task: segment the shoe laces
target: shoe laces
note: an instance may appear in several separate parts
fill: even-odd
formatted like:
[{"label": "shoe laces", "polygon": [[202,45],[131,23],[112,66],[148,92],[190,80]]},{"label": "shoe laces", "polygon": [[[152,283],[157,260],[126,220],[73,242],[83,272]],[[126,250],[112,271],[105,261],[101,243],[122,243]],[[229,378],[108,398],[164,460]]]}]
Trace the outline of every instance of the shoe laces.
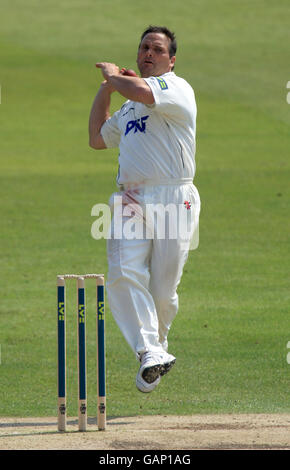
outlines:
[{"label": "shoe laces", "polygon": [[156,360],[157,356],[159,360],[159,355],[150,351],[144,352],[141,358],[141,361],[142,365],[146,363],[146,362],[150,362],[152,360]]}]

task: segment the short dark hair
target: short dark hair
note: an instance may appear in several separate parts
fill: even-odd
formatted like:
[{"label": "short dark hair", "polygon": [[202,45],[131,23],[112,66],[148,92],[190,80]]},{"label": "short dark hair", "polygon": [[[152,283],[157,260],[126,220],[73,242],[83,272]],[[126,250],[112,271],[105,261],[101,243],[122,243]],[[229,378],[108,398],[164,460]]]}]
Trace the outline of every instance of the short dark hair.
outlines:
[{"label": "short dark hair", "polygon": [[166,27],[158,26],[153,26],[151,25],[142,33],[140,42],[139,47],[143,39],[147,34],[152,33],[161,33],[167,36],[170,40],[169,50],[169,54],[170,58],[176,55],[177,48],[177,44],[176,40],[175,33],[171,31]]}]

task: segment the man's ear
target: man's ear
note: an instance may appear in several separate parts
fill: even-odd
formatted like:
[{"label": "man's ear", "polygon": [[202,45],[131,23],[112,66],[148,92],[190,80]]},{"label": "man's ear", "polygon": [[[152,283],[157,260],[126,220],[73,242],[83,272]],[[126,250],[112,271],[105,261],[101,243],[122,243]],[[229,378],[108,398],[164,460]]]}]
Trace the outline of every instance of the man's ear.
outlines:
[{"label": "man's ear", "polygon": [[175,65],[176,57],[177,56],[173,56],[170,58],[170,62],[171,70],[172,71]]}]

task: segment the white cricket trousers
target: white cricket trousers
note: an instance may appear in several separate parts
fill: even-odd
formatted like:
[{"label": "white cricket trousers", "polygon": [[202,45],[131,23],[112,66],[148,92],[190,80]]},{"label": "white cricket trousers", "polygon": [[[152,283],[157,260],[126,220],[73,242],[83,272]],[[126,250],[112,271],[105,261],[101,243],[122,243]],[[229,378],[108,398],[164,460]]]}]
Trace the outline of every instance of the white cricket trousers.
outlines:
[{"label": "white cricket trousers", "polygon": [[[167,349],[168,345],[167,337],[172,323],[178,311],[178,297],[177,290],[188,255],[191,240],[198,229],[200,202],[198,191],[192,183],[177,182],[178,184],[153,185],[125,187],[123,191],[113,194],[110,201],[114,206],[111,228],[111,237],[107,242],[108,269],[107,284],[107,292],[109,305],[116,322],[128,343],[137,356],[147,351],[160,352]],[[186,222],[186,228],[182,223]]]}]

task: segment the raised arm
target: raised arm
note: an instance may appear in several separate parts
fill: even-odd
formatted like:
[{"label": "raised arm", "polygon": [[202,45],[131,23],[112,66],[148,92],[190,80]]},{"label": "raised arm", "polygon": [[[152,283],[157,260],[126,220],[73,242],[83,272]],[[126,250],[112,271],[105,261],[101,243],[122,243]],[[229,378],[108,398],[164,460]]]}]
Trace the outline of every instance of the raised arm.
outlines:
[{"label": "raised arm", "polygon": [[154,104],[154,98],[151,90],[149,86],[146,81],[139,77],[126,76],[120,73],[119,67],[114,64],[105,62],[96,63],[96,67],[101,69],[104,77],[109,84],[117,91],[123,96],[127,99],[134,101],[139,102],[146,104]]}]

